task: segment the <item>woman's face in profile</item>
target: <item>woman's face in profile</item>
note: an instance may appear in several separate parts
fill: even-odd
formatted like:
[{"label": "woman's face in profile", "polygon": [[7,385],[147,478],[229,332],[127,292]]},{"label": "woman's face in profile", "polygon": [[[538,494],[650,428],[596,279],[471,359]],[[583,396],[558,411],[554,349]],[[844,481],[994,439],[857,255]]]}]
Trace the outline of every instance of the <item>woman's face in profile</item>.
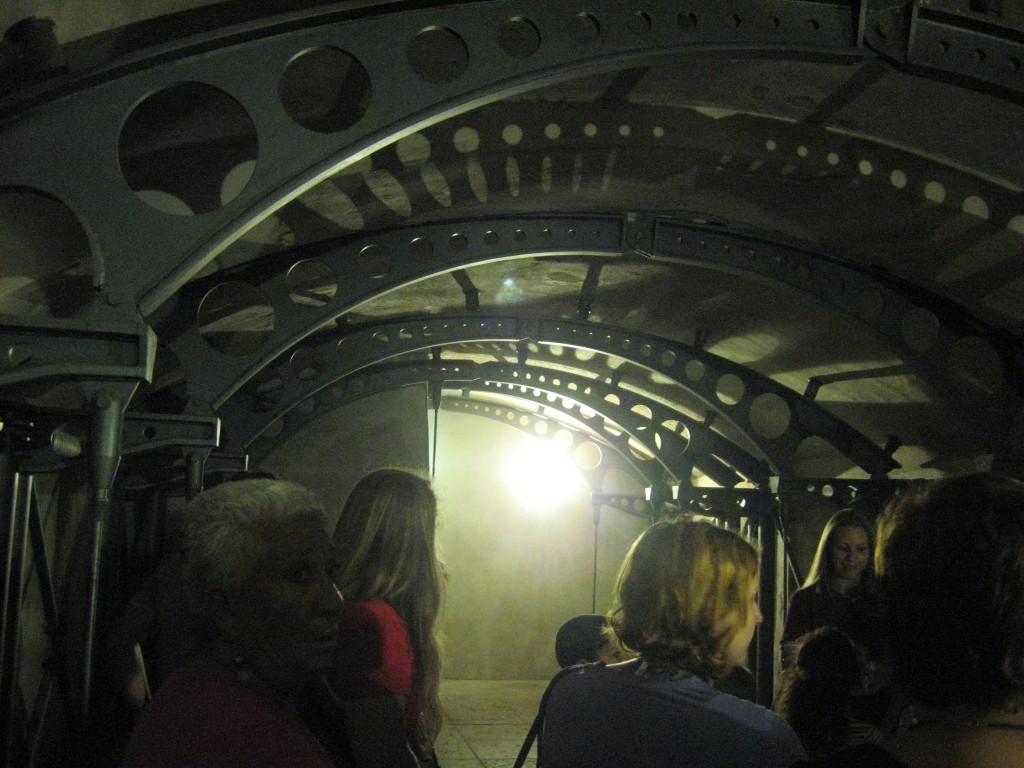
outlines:
[{"label": "woman's face in profile", "polygon": [[335,564],[332,546],[318,518],[310,515],[263,525],[261,531],[267,546],[267,558],[243,592],[235,609],[244,635],[239,641],[244,651],[244,657],[259,677],[272,684],[289,685],[328,670],[332,662],[339,626],[342,599],[334,585]]},{"label": "woman's face in profile", "polygon": [[748,593],[748,599],[746,605],[746,616],[744,622],[730,639],[725,648],[725,657],[731,666],[746,666],[748,659],[748,648],[752,640],[757,625],[764,620],[758,604],[757,598],[759,583],[755,580]]}]

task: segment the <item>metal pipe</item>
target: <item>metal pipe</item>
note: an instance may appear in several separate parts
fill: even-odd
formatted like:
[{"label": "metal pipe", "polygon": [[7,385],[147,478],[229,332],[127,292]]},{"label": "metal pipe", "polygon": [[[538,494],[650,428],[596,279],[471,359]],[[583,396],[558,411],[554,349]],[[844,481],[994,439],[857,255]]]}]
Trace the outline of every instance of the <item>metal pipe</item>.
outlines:
[{"label": "metal pipe", "polygon": [[[46,631],[51,643],[53,664],[53,674],[58,688],[61,693],[59,697],[67,726],[74,733],[77,724],[74,718],[73,702],[68,694],[70,689],[66,658],[61,645],[63,638],[63,628],[58,607],[56,593],[50,569],[50,560],[46,551],[45,538],[39,505],[33,493],[29,495],[28,521],[29,534],[44,614]],[[40,716],[35,719],[41,731],[44,717]],[[47,707],[43,712],[44,716],[49,711]]]},{"label": "metal pipe", "polygon": [[759,607],[763,617],[762,623],[758,626],[756,636],[756,667],[757,699],[759,704],[770,707],[774,696],[774,679],[776,644],[775,640],[778,546],[778,535],[773,496],[765,494],[754,497],[754,504],[761,550],[760,569]]},{"label": "metal pipe", "polygon": [[205,458],[206,454],[198,451],[188,451],[186,455],[186,498],[191,499],[202,492],[204,484],[204,472]]},{"label": "metal pipe", "polygon": [[17,470],[13,436],[4,432],[4,442],[0,462],[0,498],[7,508],[2,510],[3,519],[0,523],[0,541],[3,545],[4,561],[2,592],[2,612],[0,616],[0,751],[5,767],[19,764],[18,756],[25,746],[18,743],[15,725],[17,708],[20,704],[17,681],[18,671],[18,643],[24,558],[27,544],[26,503],[23,489],[26,485]]},{"label": "metal pipe", "polygon": [[95,494],[94,507],[94,523],[90,574],[88,610],[84,643],[82,678],[81,722],[84,733],[88,733],[91,719],[91,704],[103,557],[106,524],[109,516],[111,501],[111,491],[120,458],[120,445],[123,427],[123,404],[116,398],[106,391],[98,393],[94,401],[94,412],[90,438],[92,481]]}]

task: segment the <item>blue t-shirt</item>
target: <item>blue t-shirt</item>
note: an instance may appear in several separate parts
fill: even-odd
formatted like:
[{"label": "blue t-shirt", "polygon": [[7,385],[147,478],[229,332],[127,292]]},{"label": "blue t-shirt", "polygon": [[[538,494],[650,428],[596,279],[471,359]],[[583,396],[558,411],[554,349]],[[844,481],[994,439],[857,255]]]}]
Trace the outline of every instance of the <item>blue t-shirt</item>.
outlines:
[{"label": "blue t-shirt", "polygon": [[588,667],[563,677],[553,688],[548,701],[540,745],[542,765],[549,768],[785,768],[807,756],[797,736],[785,720],[766,708],[717,691],[701,678],[674,679],[653,677],[611,667]]}]

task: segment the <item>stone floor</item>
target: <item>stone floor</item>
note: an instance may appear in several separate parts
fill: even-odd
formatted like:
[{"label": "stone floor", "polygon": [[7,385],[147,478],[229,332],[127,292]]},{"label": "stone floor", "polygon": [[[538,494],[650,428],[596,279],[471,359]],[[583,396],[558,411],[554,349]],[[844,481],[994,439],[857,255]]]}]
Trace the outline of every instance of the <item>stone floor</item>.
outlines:
[{"label": "stone floor", "polygon": [[[548,681],[444,680],[441,684],[440,694],[445,713],[445,723],[436,746],[440,768],[509,768],[513,765],[536,713],[538,704]],[[535,746],[525,764],[531,768],[536,765]]]}]

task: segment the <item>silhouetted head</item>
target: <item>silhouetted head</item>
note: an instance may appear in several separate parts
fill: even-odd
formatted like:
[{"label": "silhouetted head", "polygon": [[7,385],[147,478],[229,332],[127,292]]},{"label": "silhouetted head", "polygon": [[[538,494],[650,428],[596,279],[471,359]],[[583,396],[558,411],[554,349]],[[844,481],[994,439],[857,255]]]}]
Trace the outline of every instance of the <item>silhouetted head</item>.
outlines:
[{"label": "silhouetted head", "polygon": [[1024,483],[995,474],[975,473],[908,490],[890,502],[879,521],[879,546],[876,563],[883,597],[885,639],[897,683],[911,702],[940,707],[972,708],[984,712],[1024,697]]}]

